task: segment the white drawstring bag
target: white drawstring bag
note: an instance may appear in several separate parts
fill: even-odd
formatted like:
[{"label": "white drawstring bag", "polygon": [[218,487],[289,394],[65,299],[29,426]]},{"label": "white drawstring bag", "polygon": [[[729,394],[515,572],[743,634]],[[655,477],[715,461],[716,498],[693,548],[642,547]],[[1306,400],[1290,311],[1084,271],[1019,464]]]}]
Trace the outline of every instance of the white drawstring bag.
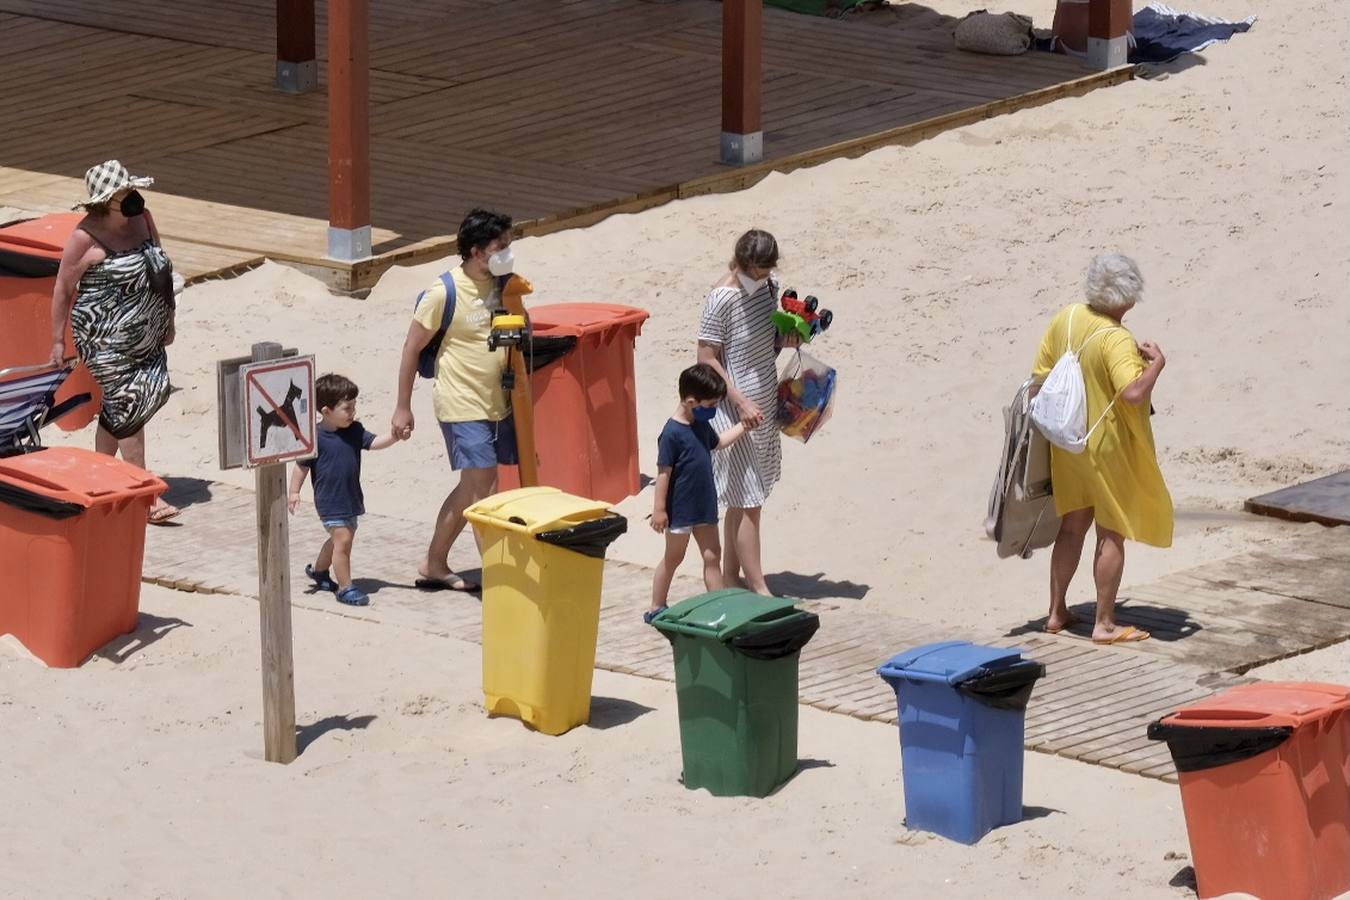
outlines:
[{"label": "white drawstring bag", "polygon": [[1079,355],[1088,342],[1100,334],[1114,330],[1119,326],[1108,326],[1093,332],[1075,350],[1072,343],[1072,311],[1069,318],[1065,353],[1059,358],[1031,403],[1030,416],[1037,428],[1050,443],[1072,453],[1078,454],[1084,451],[1091,435],[1101,423],[1115,401],[1114,397],[1091,428],[1087,428],[1087,405],[1085,384],[1080,364]]}]

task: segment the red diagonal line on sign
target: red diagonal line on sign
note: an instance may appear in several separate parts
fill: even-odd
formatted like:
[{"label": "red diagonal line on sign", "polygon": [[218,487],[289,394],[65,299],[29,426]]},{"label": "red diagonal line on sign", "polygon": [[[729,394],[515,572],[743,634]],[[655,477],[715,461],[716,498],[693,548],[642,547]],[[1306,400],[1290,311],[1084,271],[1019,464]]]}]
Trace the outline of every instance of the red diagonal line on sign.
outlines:
[{"label": "red diagonal line on sign", "polygon": [[258,379],[251,374],[249,379],[259,391],[263,398],[283,420],[303,446],[306,452],[312,449],[312,445],[305,438],[298,426],[277,402],[271,397]]}]

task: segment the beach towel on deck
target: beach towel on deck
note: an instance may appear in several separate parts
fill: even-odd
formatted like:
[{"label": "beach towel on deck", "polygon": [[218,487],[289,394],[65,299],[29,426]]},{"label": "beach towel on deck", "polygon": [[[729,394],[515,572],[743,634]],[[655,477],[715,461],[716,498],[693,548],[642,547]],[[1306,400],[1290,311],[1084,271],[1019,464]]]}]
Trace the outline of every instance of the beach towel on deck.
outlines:
[{"label": "beach towel on deck", "polygon": [[1163,63],[1168,62],[1187,52],[1199,51],[1217,42],[1227,42],[1233,35],[1247,32],[1256,20],[1254,16],[1235,22],[1190,12],[1182,12],[1160,3],[1150,3],[1133,15],[1132,28],[1135,44],[1128,55],[1131,63]]}]

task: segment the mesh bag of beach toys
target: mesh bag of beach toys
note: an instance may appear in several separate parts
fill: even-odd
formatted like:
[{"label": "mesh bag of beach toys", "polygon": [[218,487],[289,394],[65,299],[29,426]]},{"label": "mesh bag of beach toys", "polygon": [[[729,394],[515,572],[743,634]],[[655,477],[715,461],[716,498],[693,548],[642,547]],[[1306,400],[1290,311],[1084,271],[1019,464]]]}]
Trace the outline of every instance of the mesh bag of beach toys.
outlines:
[{"label": "mesh bag of beach toys", "polygon": [[803,351],[799,350],[785,365],[778,382],[777,405],[777,422],[782,433],[805,443],[828,421],[833,411],[837,371]]}]

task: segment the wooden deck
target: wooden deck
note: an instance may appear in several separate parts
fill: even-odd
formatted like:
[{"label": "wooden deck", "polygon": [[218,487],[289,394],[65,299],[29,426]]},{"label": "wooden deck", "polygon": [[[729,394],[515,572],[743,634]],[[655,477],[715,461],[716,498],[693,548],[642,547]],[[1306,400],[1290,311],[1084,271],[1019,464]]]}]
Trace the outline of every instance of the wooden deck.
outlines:
[{"label": "wooden deck", "polygon": [[[699,193],[740,188],[767,174],[924,137],[971,121],[1125,80],[1131,69],[1091,74],[1075,59],[1040,53],[1004,58],[959,53],[941,30],[953,23],[918,5],[904,4],[876,19],[834,21],[765,10],[765,164],[735,170],[716,161],[720,126],[720,5],[710,0],[527,0],[485,5],[481,0],[375,0],[371,28],[372,179],[375,259],[352,266],[327,260],[326,114],[322,63],[319,91],[298,97],[274,90],[272,0],[226,0],[211,4],[148,0],[129,15],[125,6],[89,0],[0,0],[0,58],[6,60],[5,92],[0,97],[0,205],[35,211],[65,210],[83,195],[81,175],[88,166],[111,156],[157,179],[152,205],[179,268],[194,279],[230,272],[266,257],[309,267],[344,289],[368,287],[387,266],[445,255],[458,220],[474,204],[508,210],[528,233],[541,233]],[[319,3],[320,57],[324,56],[324,4]]]},{"label": "wooden deck", "polygon": [[1248,499],[1244,506],[1248,512],[1299,522],[1313,522],[1328,526],[1350,525],[1350,469]]},{"label": "wooden deck", "polygon": [[[1037,685],[1027,712],[1026,748],[1156,778],[1176,780],[1167,746],[1146,739],[1146,725],[1176,709],[1251,678],[1244,674],[1254,665],[1350,639],[1350,602],[1343,587],[1350,556],[1350,532],[1337,528],[1283,549],[1255,551],[1124,590],[1120,617],[1153,630],[1153,641],[1103,648],[1080,636],[1043,634],[1039,621],[971,633],[954,620],[946,624],[858,615],[847,603],[816,602],[805,604],[821,616],[821,630],[801,654],[800,702],[827,711],[891,724],[897,720],[895,695],[874,670],[901,650],[936,641],[962,639],[997,646],[1016,646],[1047,666],[1047,677]],[[150,529],[145,556],[144,578],[176,589],[257,596],[254,496],[250,491],[218,484],[173,479],[170,499],[184,508],[182,528]],[[356,583],[374,597],[370,608],[338,607],[327,594],[309,594],[297,583],[293,603],[307,608],[468,641],[481,641],[480,602],[463,594],[426,594],[408,584],[421,548],[407,541],[408,521],[370,514],[362,535],[363,576]],[[598,668],[662,680],[674,678],[669,643],[639,619],[650,592],[651,569],[611,560],[606,564],[597,656]],[[318,546],[324,536],[315,516],[301,513],[290,521],[294,546]],[[701,593],[701,582],[681,577],[672,589],[673,597]],[[451,557],[455,566],[474,567],[465,539]]]}]

